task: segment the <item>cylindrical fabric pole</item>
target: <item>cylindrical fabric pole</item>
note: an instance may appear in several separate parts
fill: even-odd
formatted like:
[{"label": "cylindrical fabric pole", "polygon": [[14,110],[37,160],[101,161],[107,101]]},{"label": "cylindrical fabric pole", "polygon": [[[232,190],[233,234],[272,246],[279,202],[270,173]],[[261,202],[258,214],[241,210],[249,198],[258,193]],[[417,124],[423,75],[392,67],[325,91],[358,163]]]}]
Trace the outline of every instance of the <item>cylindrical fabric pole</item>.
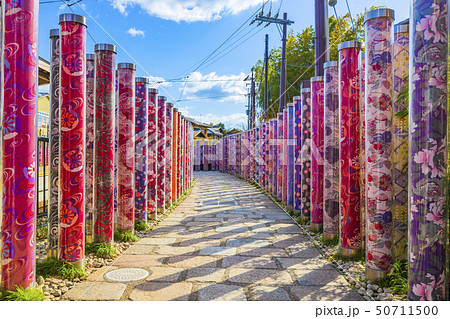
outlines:
[{"label": "cylindrical fabric pole", "polygon": [[236,134],[236,168],[235,172],[237,176],[240,176],[241,163],[241,159],[240,138],[241,134],[239,133],[240,134]]},{"label": "cylindrical fabric pole", "polygon": [[119,101],[118,92],[119,85],[118,82],[118,71],[116,68],[115,75],[115,119],[114,142],[114,210],[115,214],[114,216],[115,230],[117,226],[118,213],[118,161],[119,153],[118,147],[119,141],[119,118],[118,99]]},{"label": "cylindrical fabric pole", "polygon": [[148,158],[147,170],[148,174],[147,179],[148,183],[147,190],[147,219],[155,219],[157,216],[157,201],[156,197],[157,189],[157,119],[157,90],[153,88],[148,88],[148,150],[147,148],[148,154],[147,160]]},{"label": "cylindrical fabric pole", "polygon": [[[47,257],[58,257],[59,235],[59,205],[58,201],[59,193],[59,148],[60,130],[59,125],[60,121],[59,86],[60,50],[59,29],[52,29],[50,32],[50,49],[51,57],[50,80],[50,118],[49,147],[49,194],[48,217]],[[94,72],[91,73],[92,77]],[[89,69],[86,71],[89,73]],[[92,227],[91,232],[92,235]]]},{"label": "cylindrical fabric pole", "polygon": [[[172,128],[173,132],[172,137],[172,170],[171,175],[172,173],[172,184],[171,189],[172,193],[171,198],[174,203],[177,199],[177,158],[178,136],[178,110],[177,108],[173,108],[172,119]],[[196,157],[196,161],[200,159]]]},{"label": "cylindrical fabric pole", "polygon": [[181,184],[182,176],[181,172],[182,166],[182,129],[181,131],[182,125],[182,117],[180,112],[178,112],[178,139],[177,160],[177,197],[181,197]]},{"label": "cylindrical fabric pole", "polygon": [[295,150],[294,129],[294,103],[288,103],[287,116],[288,114],[287,129],[287,209],[293,211],[294,209],[294,169],[295,159],[294,154]]},{"label": "cylindrical fabric pole", "polygon": [[394,116],[393,121],[394,125],[393,148],[394,181],[393,185],[394,189],[393,210],[394,231],[393,248],[394,259],[401,260],[406,260],[407,256],[408,238],[407,239],[408,229],[408,119],[406,113],[408,109],[407,101],[401,97],[407,93],[409,77],[409,24],[403,24],[394,26],[393,66],[394,78]]},{"label": "cylindrical fabric pole", "polygon": [[283,131],[283,114],[284,113],[281,112],[277,113],[277,123],[278,121],[277,128],[277,150],[278,148],[277,155],[277,197],[280,201],[282,200],[283,184],[282,185],[283,179]]},{"label": "cylindrical fabric pole", "polygon": [[157,212],[163,214],[164,214],[165,210],[165,181],[166,149],[166,96],[158,96],[158,104],[157,108],[158,118],[158,130],[157,153]]},{"label": "cylindrical fabric pole", "polygon": [[147,222],[148,207],[147,203],[148,191],[148,141],[148,85],[149,81],[148,78],[142,77],[136,77],[135,82],[135,116],[134,120],[135,124],[135,166],[134,175],[135,181],[134,204],[134,210],[135,220],[139,220]]},{"label": "cylindrical fabric pole", "polygon": [[[60,20],[62,37],[58,50],[61,54],[59,73],[63,73],[57,86],[62,88],[57,92],[63,92],[57,104],[62,105],[61,114],[58,109],[57,113],[60,117],[58,120],[60,127],[55,128],[55,136],[59,139],[58,156],[63,161],[58,161],[59,183],[61,190],[56,210],[61,212],[61,216],[55,217],[61,221],[60,244],[60,258],[65,261],[73,262],[82,268],[84,255],[83,249],[84,243],[84,158],[83,154],[85,149],[84,130],[84,122],[85,116],[84,112],[85,94],[84,87],[78,88],[74,83],[81,85],[85,80],[85,17],[73,15],[61,15]],[[58,224],[51,234],[58,236]],[[73,39],[77,39],[76,43],[72,43]],[[70,67],[66,65],[72,65],[77,67]]]},{"label": "cylindrical fabric pole", "polygon": [[301,96],[296,96],[293,98],[294,104],[294,109],[293,132],[294,154],[294,186],[293,190],[294,200],[294,215],[297,217],[301,215],[301,135]]},{"label": "cylindrical fabric pole", "polygon": [[63,14],[59,16],[60,30],[60,52],[61,56],[60,77],[60,160],[60,194],[59,199],[60,205],[60,260],[73,263],[77,267],[84,268],[84,204],[85,200],[84,191],[85,117],[85,107],[86,93],[85,89],[86,73],[85,57],[86,29],[86,18],[73,14]]},{"label": "cylindrical fabric pole", "polygon": [[283,111],[283,131],[282,146],[283,150],[282,152],[283,156],[282,161],[282,200],[286,205],[287,203],[288,181],[288,125],[288,106],[286,106]]},{"label": "cylindrical fabric pole", "polygon": [[359,161],[360,139],[360,112],[359,108],[360,102],[359,75],[360,77],[360,55],[361,43],[357,41],[347,41],[338,45],[339,55],[339,97],[340,119],[340,233],[340,254],[347,256],[354,256],[359,254],[361,249],[360,218],[360,172]]},{"label": "cylindrical fabric pole", "polygon": [[382,278],[386,278],[392,264],[393,225],[392,221],[393,187],[392,183],[393,161],[393,145],[392,141],[393,125],[392,119],[393,115],[393,96],[392,45],[391,40],[394,11],[390,9],[374,9],[365,14],[365,40],[367,45],[366,52],[367,67],[366,72],[365,93],[366,101],[365,105],[366,121],[366,160],[365,164],[367,177],[366,186],[366,239],[366,276],[368,280],[374,280]]},{"label": "cylindrical fabric pole", "polygon": [[278,194],[278,141],[278,114],[277,117],[272,119],[273,123],[273,139],[272,137],[271,143],[273,150],[273,161],[272,182],[272,195],[277,198]]},{"label": "cylindrical fabric pole", "polygon": [[301,207],[301,215],[304,222],[310,220],[311,208],[311,88],[304,88],[301,90],[302,98],[301,102],[302,114],[301,112],[302,120],[301,129],[302,133],[301,142],[301,187],[302,204]]},{"label": "cylindrical fabric pole", "polygon": [[118,139],[118,191],[117,228],[123,230],[134,230],[134,191],[135,187],[134,182],[135,154],[135,123],[134,119],[135,113],[135,65],[130,63],[118,63],[118,130],[119,134]]},{"label": "cylindrical fabric pole", "polygon": [[[38,84],[37,80],[38,68],[38,59],[36,47],[38,22],[38,1],[21,1],[19,2],[8,2],[6,8],[0,8],[5,11],[4,22],[1,27],[4,31],[4,59],[3,63],[4,77],[4,86],[0,88],[4,94],[2,120],[3,125],[2,132],[3,143],[2,148],[2,207],[1,288],[7,290],[14,290],[18,287],[23,288],[31,287],[35,280],[35,269],[36,189],[35,185],[37,132],[36,120]],[[2,5],[6,4],[5,0]]]},{"label": "cylindrical fabric pole", "polygon": [[339,164],[339,138],[340,134],[339,115],[339,77],[338,64],[335,60],[324,64],[324,132],[324,188],[323,235],[324,239],[334,239],[338,237],[339,229],[339,171],[337,168]]},{"label": "cylindrical fabric pole", "polygon": [[[255,130],[255,139],[254,143],[255,157],[255,176],[256,182],[260,185],[261,185],[260,166],[260,146],[261,148],[260,139],[260,127],[256,127]],[[234,147],[234,143],[233,142],[232,147]],[[232,140],[234,139],[232,135]]]},{"label": "cylindrical fabric pole", "polygon": [[94,128],[94,156],[93,163],[94,169],[93,174],[95,182],[93,185],[94,242],[101,243],[113,243],[114,221],[114,150],[115,116],[115,59],[116,49],[114,45],[108,44],[95,44],[95,85]]},{"label": "cylindrical fabric pole", "polygon": [[323,189],[324,167],[324,94],[324,79],[322,75],[317,77],[311,78],[311,117],[312,121],[311,140],[311,224],[311,228],[317,231],[321,230],[323,227]]},{"label": "cylindrical fabric pole", "polygon": [[365,110],[365,51],[360,53],[361,60],[360,83],[360,154],[359,158],[360,162],[360,223],[361,243],[361,247],[364,251],[365,247],[365,242],[366,222],[365,224],[366,216],[366,174],[366,170],[365,145],[366,133]]},{"label": "cylindrical fabric pole", "polygon": [[267,123],[268,128],[267,145],[268,150],[267,169],[267,191],[271,194],[273,190],[272,182],[273,176],[273,147],[272,143],[273,137],[273,123],[272,119],[269,119]]},{"label": "cylindrical fabric pole", "polygon": [[448,279],[446,271],[448,253],[446,245],[448,241],[448,234],[446,228],[448,220],[447,195],[448,180],[447,173],[447,159],[448,153],[447,136],[448,122],[447,118],[448,94],[447,84],[448,64],[448,0],[434,0],[425,2],[421,0],[412,0],[410,27],[410,61],[409,98],[409,205],[409,272],[410,290],[408,296],[408,300],[448,300],[446,286]]}]

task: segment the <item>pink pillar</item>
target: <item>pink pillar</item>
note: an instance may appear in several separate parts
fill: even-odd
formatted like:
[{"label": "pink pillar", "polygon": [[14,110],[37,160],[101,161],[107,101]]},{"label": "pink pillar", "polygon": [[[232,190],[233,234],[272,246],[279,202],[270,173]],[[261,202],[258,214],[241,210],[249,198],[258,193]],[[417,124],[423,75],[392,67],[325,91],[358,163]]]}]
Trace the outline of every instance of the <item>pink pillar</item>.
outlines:
[{"label": "pink pillar", "polygon": [[360,216],[360,169],[359,164],[360,138],[360,91],[359,87],[360,65],[360,55],[361,43],[356,41],[348,41],[339,44],[339,71],[340,123],[340,217],[340,253],[345,256],[353,256],[358,254],[361,249]]},{"label": "pink pillar", "polygon": [[283,181],[283,157],[284,159],[283,150],[283,113],[279,112],[277,115],[278,120],[277,121],[277,171],[278,169],[277,176],[277,198],[282,201]]},{"label": "pink pillar", "polygon": [[147,170],[148,174],[148,180],[147,215],[148,219],[155,219],[157,215],[157,200],[156,196],[157,192],[157,127],[158,123],[157,118],[157,90],[153,88],[149,88],[148,91],[148,166]]},{"label": "pink pillar", "polygon": [[61,61],[60,84],[60,103],[61,107],[60,120],[60,188],[60,260],[73,263],[79,267],[84,268],[84,205],[85,201],[84,186],[84,180],[85,168],[84,164],[85,146],[85,95],[86,67],[85,63],[86,21],[84,17],[73,14],[64,14],[59,16],[60,29]]},{"label": "pink pillar", "polygon": [[311,204],[311,88],[302,88],[302,100],[301,104],[302,112],[302,121],[301,128],[302,132],[301,143],[302,148],[301,149],[301,195],[302,199],[301,210],[301,215],[303,220],[310,220]]},{"label": "pink pillar", "polygon": [[172,163],[173,165],[172,156],[172,150],[173,128],[173,103],[166,103],[166,168],[165,182],[166,184],[166,192],[165,199],[166,205],[171,205],[173,200],[172,197]]},{"label": "pink pillar", "polygon": [[115,122],[115,59],[116,49],[114,45],[106,44],[95,44],[95,51],[96,56],[95,79],[94,134],[94,156],[93,160],[94,172],[93,194],[94,242],[98,242],[113,243],[114,221],[114,144]]},{"label": "pink pillar", "polygon": [[2,168],[2,197],[3,201],[2,210],[1,284],[2,289],[15,290],[17,286],[23,288],[28,288],[34,284],[35,276],[35,231],[36,225],[35,196],[36,157],[37,133],[36,128],[38,55],[36,50],[30,50],[37,46],[38,1],[23,1],[19,2],[8,2],[5,12],[4,23],[4,44],[4,87],[2,87],[4,100],[2,115],[3,119]]},{"label": "pink pillar", "polygon": [[321,230],[323,227],[323,189],[324,167],[323,155],[324,151],[324,78],[320,76],[318,77],[311,78],[311,117],[312,121],[311,140],[311,205],[311,228],[315,230]]},{"label": "pink pillar", "polygon": [[117,228],[124,230],[134,230],[134,191],[135,187],[134,182],[135,154],[135,123],[134,119],[135,111],[135,65],[130,63],[118,63],[118,130],[119,134],[118,139],[118,207]]},{"label": "pink pillar", "polygon": [[360,158],[360,200],[360,219],[361,245],[362,249],[365,249],[365,234],[366,204],[366,176],[365,171],[366,173],[365,164],[366,166],[365,151],[366,128],[365,115],[365,52],[361,52],[361,61],[360,84]]},{"label": "pink pillar", "polygon": [[166,97],[162,96],[158,96],[158,131],[157,154],[158,167],[157,172],[157,209],[158,213],[165,213],[165,181],[166,149]]},{"label": "pink pillar", "polygon": [[286,204],[287,204],[288,192],[288,136],[288,106],[286,106],[283,111],[283,128],[282,135],[283,133],[282,142],[282,150],[283,148],[282,155],[283,153],[282,162],[282,202]]}]

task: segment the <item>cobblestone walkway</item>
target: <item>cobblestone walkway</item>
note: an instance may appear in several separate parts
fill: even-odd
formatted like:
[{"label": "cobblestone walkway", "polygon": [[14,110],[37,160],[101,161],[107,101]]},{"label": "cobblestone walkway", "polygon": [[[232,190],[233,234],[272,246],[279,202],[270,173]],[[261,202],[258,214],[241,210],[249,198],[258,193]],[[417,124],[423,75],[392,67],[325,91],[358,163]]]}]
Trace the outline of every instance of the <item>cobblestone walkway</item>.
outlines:
[{"label": "cobblestone walkway", "polygon": [[[98,270],[64,295],[62,299],[77,300],[281,300],[362,300],[356,291],[351,289],[343,278],[317,251],[291,219],[263,194],[248,184],[230,175],[216,172],[196,172],[195,177],[197,181],[191,195],[161,223],[114,262],[113,266],[106,266]],[[103,276],[110,271],[128,267],[147,269],[150,274],[146,279],[125,283],[107,281]]]}]

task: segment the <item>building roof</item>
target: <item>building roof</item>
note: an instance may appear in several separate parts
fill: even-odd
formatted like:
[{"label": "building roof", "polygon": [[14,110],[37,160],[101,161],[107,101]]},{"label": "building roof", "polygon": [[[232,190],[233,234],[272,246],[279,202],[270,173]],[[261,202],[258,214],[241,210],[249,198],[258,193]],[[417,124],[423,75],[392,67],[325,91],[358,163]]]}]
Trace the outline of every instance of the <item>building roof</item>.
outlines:
[{"label": "building roof", "polygon": [[211,126],[211,125],[197,121],[195,119],[187,117],[185,117],[185,120],[189,122],[193,125],[194,125],[206,128],[210,128]]},{"label": "building roof", "polygon": [[207,131],[208,133],[221,137],[223,136],[223,134],[217,130],[215,130],[212,128],[208,128]]},{"label": "building roof", "polygon": [[38,75],[39,81],[39,86],[41,85],[45,85],[50,83],[50,62],[41,57],[39,57],[38,65],[39,71],[39,77]]}]

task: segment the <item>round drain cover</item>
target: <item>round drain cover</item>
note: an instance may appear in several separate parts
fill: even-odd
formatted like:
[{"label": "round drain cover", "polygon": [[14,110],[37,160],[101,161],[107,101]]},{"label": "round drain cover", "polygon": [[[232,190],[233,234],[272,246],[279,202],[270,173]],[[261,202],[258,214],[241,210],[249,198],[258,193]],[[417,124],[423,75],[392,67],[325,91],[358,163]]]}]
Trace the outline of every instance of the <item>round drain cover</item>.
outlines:
[{"label": "round drain cover", "polygon": [[123,268],[121,269],[117,269],[109,272],[104,275],[105,279],[112,281],[119,282],[125,282],[140,281],[138,280],[144,279],[149,276],[149,272],[143,269],[137,268]]}]

